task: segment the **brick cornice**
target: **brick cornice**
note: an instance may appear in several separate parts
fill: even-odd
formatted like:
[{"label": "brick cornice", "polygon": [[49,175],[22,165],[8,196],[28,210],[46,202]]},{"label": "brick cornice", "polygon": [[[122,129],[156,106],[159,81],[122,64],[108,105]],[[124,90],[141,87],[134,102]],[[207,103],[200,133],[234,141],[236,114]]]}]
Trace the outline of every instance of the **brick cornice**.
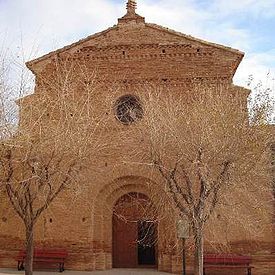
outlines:
[{"label": "brick cornice", "polygon": [[199,58],[211,57],[214,55],[214,51],[210,48],[205,48],[195,47],[190,44],[175,44],[171,45],[167,44],[145,44],[141,45],[118,45],[102,47],[90,46],[77,50],[74,54],[66,53],[61,57],[70,60],[115,60],[113,59],[120,60],[144,60],[173,58],[177,57],[192,58],[194,57]]}]

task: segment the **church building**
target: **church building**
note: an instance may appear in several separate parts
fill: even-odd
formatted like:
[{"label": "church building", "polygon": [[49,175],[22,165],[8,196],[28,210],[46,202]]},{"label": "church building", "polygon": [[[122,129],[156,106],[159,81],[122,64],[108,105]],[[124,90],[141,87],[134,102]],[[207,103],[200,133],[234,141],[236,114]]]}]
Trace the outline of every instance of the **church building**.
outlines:
[{"label": "church building", "polygon": [[[31,61],[26,64],[36,77],[36,84],[34,94],[41,92],[40,83],[58,60],[78,61],[85,62],[87,70],[94,74],[102,100],[96,103],[100,112],[107,116],[110,122],[108,133],[116,140],[120,136],[127,137],[132,122],[141,121],[144,114],[140,100],[140,93],[145,91],[146,86],[164,86],[180,96],[189,86],[192,81],[198,81],[212,85],[226,85],[236,92],[246,106],[249,90],[233,85],[233,77],[244,56],[243,52],[229,47],[209,42],[154,24],[146,22],[145,18],[136,13],[137,5],[135,0],[128,0],[126,14],[118,20],[117,24],[107,29]],[[65,269],[82,270],[107,270],[115,267],[124,268],[148,267],[172,273],[181,272],[181,250],[173,247],[167,237],[167,226],[171,223],[164,218],[155,223],[150,219],[139,219],[143,203],[154,203],[155,197],[151,195],[153,191],[148,186],[149,181],[156,190],[162,190],[158,184],[159,178],[140,166],[125,162],[118,164],[118,159],[127,159],[130,150],[126,146],[123,150],[91,160],[85,167],[93,167],[81,177],[85,183],[85,200],[68,201],[64,198],[59,199],[46,210],[37,224],[35,231],[35,243],[40,246],[65,248],[69,254],[65,264]],[[19,219],[13,217],[12,211],[1,211],[0,252],[0,266],[16,267],[14,258],[24,243],[24,229]],[[259,268],[264,267],[275,267],[274,240],[270,231],[265,240],[253,251],[253,265]],[[137,240],[146,238],[144,228],[148,229],[154,241],[145,246]],[[136,222],[128,223],[121,217],[126,209],[127,214],[135,216]],[[241,236],[237,236],[232,241],[238,247],[245,246]],[[20,117],[24,116],[23,109],[31,102],[27,99],[22,101]],[[103,100],[111,94],[114,105],[110,106]],[[188,270],[192,268],[192,255],[187,256]],[[127,112],[129,106],[135,114],[130,116]],[[137,198],[142,204],[133,206]],[[92,172],[96,170],[100,172],[95,176]],[[175,231],[172,238],[176,238]],[[266,274],[259,271],[259,275]],[[251,253],[244,250],[245,254]]]}]

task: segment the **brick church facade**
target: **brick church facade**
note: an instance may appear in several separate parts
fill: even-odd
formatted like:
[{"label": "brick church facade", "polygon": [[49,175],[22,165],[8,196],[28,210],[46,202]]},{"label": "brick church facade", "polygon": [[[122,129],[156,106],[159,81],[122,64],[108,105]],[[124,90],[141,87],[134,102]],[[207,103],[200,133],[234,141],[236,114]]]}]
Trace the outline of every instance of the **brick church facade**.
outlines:
[{"label": "brick church facade", "polygon": [[[121,97],[133,95],[138,97],[139,93],[145,85],[165,86],[179,95],[189,85],[190,81],[201,81],[215,85],[229,85],[242,99],[245,107],[249,90],[233,85],[232,79],[244,55],[242,52],[228,47],[208,42],[153,24],[145,22],[145,18],[137,14],[135,1],[129,0],[127,4],[127,11],[126,15],[118,19],[118,23],[111,28],[95,34],[70,45],[27,63],[27,67],[35,74],[37,83],[34,93],[39,93],[39,78],[46,75],[57,59],[78,60],[85,61],[91,73],[96,71],[96,77],[103,96],[110,90],[109,86],[116,82],[116,90],[111,92],[117,101]],[[138,244],[132,241],[141,233],[138,228],[143,224],[126,225],[117,218],[112,212],[115,207],[119,208],[131,200],[138,197],[145,201],[150,201],[154,204],[154,199],[151,195],[152,191],[148,186],[148,182],[153,182],[152,186],[157,190],[161,188],[158,184],[159,178],[140,166],[129,164],[117,164],[119,158],[127,159],[128,147],[117,155],[111,154],[106,157],[89,160],[93,166],[96,162],[97,169],[102,172],[95,177],[92,172],[86,172],[84,180],[87,186],[84,200],[76,200],[73,205],[65,196],[54,202],[39,221],[35,230],[35,237],[36,243],[42,246],[57,247],[65,247],[69,252],[69,257],[65,265],[66,268],[80,270],[105,270],[114,267],[128,267],[151,266],[163,271],[178,273],[181,268],[181,251],[170,247],[166,240],[166,229],[170,221],[163,219],[154,227],[155,241],[151,247],[146,250],[146,258],[139,250]],[[0,215],[5,216],[5,220],[1,219],[0,246],[0,254],[5,256],[0,261],[0,266],[15,266],[14,257],[24,243],[24,229],[21,225],[21,221],[10,211],[6,212],[2,209]],[[258,267],[259,273],[254,273],[261,275],[261,267],[275,268],[275,260],[272,231],[270,231],[262,241],[262,245],[255,250],[253,256],[254,265]],[[127,135],[127,125],[119,119],[120,114],[109,112],[110,106],[105,106],[103,102],[98,102],[98,108],[108,115],[112,124],[109,130],[114,137],[121,135]],[[239,249],[245,242],[240,235],[231,240]],[[138,207],[127,212],[137,217],[141,215]],[[127,243],[132,242],[132,248],[127,248]],[[187,262],[192,262],[192,256],[189,257]],[[30,104],[27,99],[24,104]]]}]

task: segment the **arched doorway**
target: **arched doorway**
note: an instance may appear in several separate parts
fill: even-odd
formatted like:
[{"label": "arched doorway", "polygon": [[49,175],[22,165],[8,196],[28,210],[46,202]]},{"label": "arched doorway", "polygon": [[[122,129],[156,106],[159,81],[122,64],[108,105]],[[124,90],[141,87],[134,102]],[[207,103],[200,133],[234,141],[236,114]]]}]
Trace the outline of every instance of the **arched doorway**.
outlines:
[{"label": "arched doorway", "polygon": [[157,231],[156,212],[149,198],[143,194],[139,193],[128,193],[120,198],[115,204],[113,212],[113,267],[128,268],[133,268],[145,266],[150,267],[157,267]]}]

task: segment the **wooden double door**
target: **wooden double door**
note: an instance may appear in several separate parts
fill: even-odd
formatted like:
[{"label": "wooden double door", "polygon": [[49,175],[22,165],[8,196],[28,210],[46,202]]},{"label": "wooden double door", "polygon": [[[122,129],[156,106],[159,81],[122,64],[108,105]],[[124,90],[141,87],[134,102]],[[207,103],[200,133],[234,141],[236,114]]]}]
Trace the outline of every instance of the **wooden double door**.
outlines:
[{"label": "wooden double door", "polygon": [[133,209],[129,209],[129,205],[128,204],[127,212],[128,216],[125,214],[124,216],[114,213],[113,218],[113,267],[120,268],[133,268],[146,266],[149,267],[153,267],[157,265],[157,226],[153,221],[144,219],[144,217],[137,217],[141,215],[137,211],[133,211]]},{"label": "wooden double door", "polygon": [[134,268],[138,267],[147,266],[153,267],[156,266],[156,227],[154,223],[147,221],[128,222],[120,219],[114,215],[113,222],[113,267],[122,268]]}]

